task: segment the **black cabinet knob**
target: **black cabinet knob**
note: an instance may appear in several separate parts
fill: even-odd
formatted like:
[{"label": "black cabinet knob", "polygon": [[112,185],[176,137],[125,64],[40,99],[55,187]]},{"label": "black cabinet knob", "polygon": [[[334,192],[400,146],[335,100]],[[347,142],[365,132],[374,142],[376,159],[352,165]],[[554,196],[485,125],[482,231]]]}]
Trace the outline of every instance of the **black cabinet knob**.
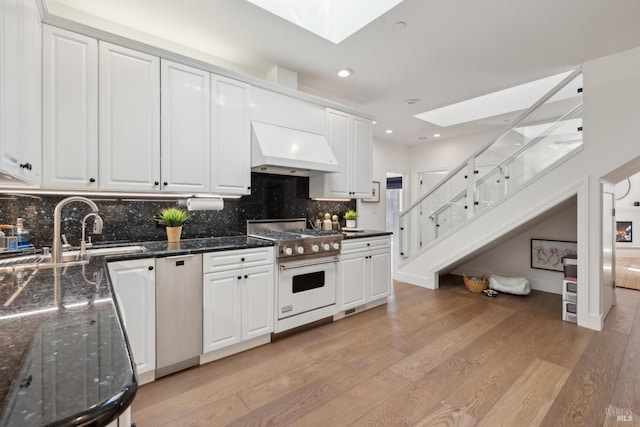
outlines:
[{"label": "black cabinet knob", "polygon": [[244,278],[247,279],[248,277],[248,275],[244,275]]},{"label": "black cabinet knob", "polygon": [[237,279],[240,280],[243,278],[241,276],[237,276]]},{"label": "black cabinet knob", "polygon": [[250,190],[251,188],[251,186],[249,186],[248,185],[247,190]]},{"label": "black cabinet knob", "polygon": [[153,266],[149,266],[148,269],[150,271],[151,271],[155,268]]},{"label": "black cabinet knob", "polygon": [[32,170],[32,164],[31,164],[28,162],[20,164],[19,163],[19,167],[25,169],[30,170],[28,171]]},{"label": "black cabinet knob", "polygon": [[154,183],[154,186],[158,186],[159,184],[158,180],[157,182],[156,180]]},{"label": "black cabinet knob", "polygon": [[241,262],[244,262],[245,260],[245,259],[243,256],[241,259]]},{"label": "black cabinet knob", "polygon": [[163,182],[164,187],[165,186],[168,186],[168,182]]},{"label": "black cabinet knob", "polygon": [[90,177],[89,182],[94,183],[95,183],[96,179],[95,178],[91,178]]}]

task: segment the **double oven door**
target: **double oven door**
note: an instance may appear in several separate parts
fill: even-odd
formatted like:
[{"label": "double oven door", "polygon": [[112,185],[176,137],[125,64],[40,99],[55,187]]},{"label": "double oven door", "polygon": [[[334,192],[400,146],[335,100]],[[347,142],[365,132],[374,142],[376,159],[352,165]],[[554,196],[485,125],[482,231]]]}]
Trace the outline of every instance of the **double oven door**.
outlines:
[{"label": "double oven door", "polygon": [[336,255],[330,257],[293,261],[280,262],[279,267],[277,307],[277,313],[278,319],[283,319],[336,304],[337,263],[339,259]]}]

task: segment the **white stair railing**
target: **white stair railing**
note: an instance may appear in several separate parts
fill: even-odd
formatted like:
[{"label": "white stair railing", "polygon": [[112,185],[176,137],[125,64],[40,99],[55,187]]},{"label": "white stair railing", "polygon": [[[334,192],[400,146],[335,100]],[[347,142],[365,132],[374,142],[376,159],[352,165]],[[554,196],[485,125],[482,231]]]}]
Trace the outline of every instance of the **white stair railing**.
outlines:
[{"label": "white stair railing", "polygon": [[471,219],[474,215],[514,192],[582,149],[582,75],[580,69],[576,69],[502,131],[403,211],[398,214],[398,249],[400,262],[407,261],[436,241]]}]

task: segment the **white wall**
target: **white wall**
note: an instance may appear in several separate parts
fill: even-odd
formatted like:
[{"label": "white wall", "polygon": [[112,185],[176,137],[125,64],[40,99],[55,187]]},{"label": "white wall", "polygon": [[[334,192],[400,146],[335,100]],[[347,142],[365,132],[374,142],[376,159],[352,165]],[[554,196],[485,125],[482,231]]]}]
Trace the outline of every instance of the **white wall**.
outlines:
[{"label": "white wall", "polygon": [[640,173],[628,177],[630,184],[628,194],[620,194],[621,185],[616,185],[616,221],[631,221],[633,230],[632,238],[632,242],[616,242],[616,256],[622,257],[629,256],[640,257],[640,206],[634,206],[634,202],[640,202]]},{"label": "white wall", "polygon": [[[366,229],[385,230],[386,224],[386,172],[404,173],[407,177],[410,175],[409,152],[409,146],[373,139],[373,150],[372,154],[373,158],[372,180],[380,182],[380,203],[369,203],[358,201],[357,206],[357,210],[359,214],[358,226]],[[408,188],[410,183],[406,183]]]},{"label": "white wall", "polygon": [[518,234],[508,241],[478,256],[455,269],[452,273],[460,275],[483,275],[496,274],[500,275],[524,277],[528,279],[533,289],[554,293],[561,294],[563,273],[559,272],[531,268],[531,239],[577,241],[577,199],[575,197],[566,209]]},{"label": "white wall", "polygon": [[[456,139],[438,140],[433,141],[411,146],[409,150],[409,158],[411,174],[411,182],[414,183],[418,182],[418,175],[420,172],[444,169],[451,171],[468,158],[495,136],[497,132],[489,132],[491,133],[478,134]],[[419,189],[417,185],[413,185],[410,194],[410,202],[416,201]]]}]

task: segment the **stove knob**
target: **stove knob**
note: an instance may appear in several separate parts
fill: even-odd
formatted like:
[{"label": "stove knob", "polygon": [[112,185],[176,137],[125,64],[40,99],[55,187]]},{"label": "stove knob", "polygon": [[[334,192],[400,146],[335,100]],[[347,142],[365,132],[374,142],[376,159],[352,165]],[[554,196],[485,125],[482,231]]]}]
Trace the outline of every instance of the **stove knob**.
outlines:
[{"label": "stove knob", "polygon": [[311,246],[312,252],[318,252],[319,250],[319,246],[316,244],[314,244]]},{"label": "stove knob", "polygon": [[335,250],[339,250],[340,248],[340,244],[336,242],[335,241],[332,245],[333,249]]},{"label": "stove knob", "polygon": [[292,255],[293,251],[292,252],[292,248],[288,247],[284,249],[284,254],[287,255]]},{"label": "stove knob", "polygon": [[304,247],[300,246],[299,245],[296,249],[297,253],[299,254],[303,254],[304,252]]},{"label": "stove knob", "polygon": [[323,245],[323,249],[326,251],[330,250],[330,248],[331,248],[329,243],[324,243]]}]

